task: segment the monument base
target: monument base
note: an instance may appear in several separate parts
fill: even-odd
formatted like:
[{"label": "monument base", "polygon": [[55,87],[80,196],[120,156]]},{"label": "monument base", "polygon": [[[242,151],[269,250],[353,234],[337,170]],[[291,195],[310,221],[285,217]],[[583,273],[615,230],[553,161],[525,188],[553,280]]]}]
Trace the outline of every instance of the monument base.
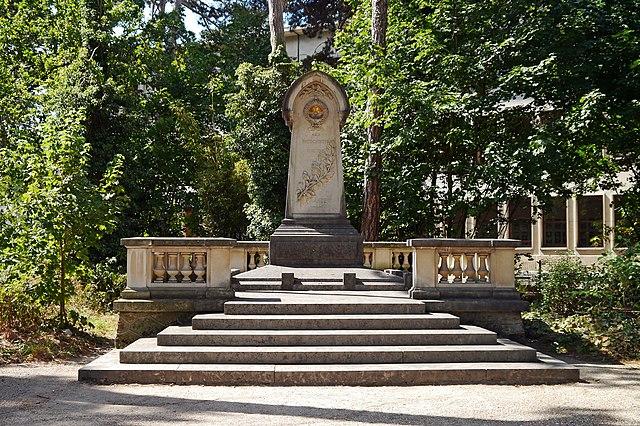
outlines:
[{"label": "monument base", "polygon": [[361,236],[348,220],[340,218],[332,219],[321,218],[323,219],[284,219],[282,223],[272,235],[270,239],[269,257],[271,265],[298,267],[361,267],[363,260],[363,240]]}]

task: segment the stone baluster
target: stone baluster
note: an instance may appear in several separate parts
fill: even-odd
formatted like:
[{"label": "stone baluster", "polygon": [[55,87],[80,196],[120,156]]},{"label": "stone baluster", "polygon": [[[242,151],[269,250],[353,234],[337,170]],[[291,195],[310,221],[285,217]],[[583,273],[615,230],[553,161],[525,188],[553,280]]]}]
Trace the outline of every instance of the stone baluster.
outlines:
[{"label": "stone baluster", "polygon": [[194,253],[194,260],[193,271],[196,277],[195,282],[200,283],[205,282],[204,278],[206,271],[206,258],[205,253]]},{"label": "stone baluster", "polygon": [[180,253],[180,273],[182,277],[181,280],[182,283],[186,283],[191,282],[192,267],[191,266],[191,253]]},{"label": "stone baluster", "polygon": [[264,253],[263,253],[259,251],[257,253],[256,251],[257,259],[258,259],[256,265],[257,268],[265,266],[264,257]]},{"label": "stone baluster", "polygon": [[392,265],[393,269],[400,269],[401,265],[399,259],[400,252],[394,252],[396,251],[392,252]]},{"label": "stone baluster", "polygon": [[477,282],[477,275],[475,265],[475,253],[465,253],[465,267],[464,274],[466,277],[466,282],[468,283]]},{"label": "stone baluster", "polygon": [[409,270],[410,266],[409,260],[409,256],[410,252],[402,252],[402,264],[401,266],[402,268],[405,272]]},{"label": "stone baluster", "polygon": [[248,270],[252,270],[256,268],[255,257],[255,253],[251,251],[251,252],[248,253],[249,260],[248,265]]},{"label": "stone baluster", "polygon": [[449,268],[448,261],[449,257],[448,253],[440,253],[439,255],[440,259],[440,263],[438,271],[440,278],[437,282],[445,281],[443,282],[448,282],[449,274]]},{"label": "stone baluster", "polygon": [[179,271],[178,262],[178,253],[167,253],[167,267],[168,281],[173,283],[177,282],[177,275]]},{"label": "stone baluster", "polygon": [[451,271],[451,273],[453,276],[453,282],[460,283],[462,282],[462,278],[461,259],[462,255],[460,254],[453,254],[453,267]]},{"label": "stone baluster", "polygon": [[154,259],[153,270],[153,282],[164,282],[166,269],[165,266],[165,252],[153,252]]},{"label": "stone baluster", "polygon": [[480,254],[479,252],[478,257],[478,268],[477,273],[478,277],[478,281],[482,281],[485,282],[489,281],[489,272],[487,268],[487,261],[488,255],[486,254]]},{"label": "stone baluster", "polygon": [[366,268],[371,268],[372,264],[372,262],[373,252],[371,252],[365,251],[363,254],[363,266]]}]

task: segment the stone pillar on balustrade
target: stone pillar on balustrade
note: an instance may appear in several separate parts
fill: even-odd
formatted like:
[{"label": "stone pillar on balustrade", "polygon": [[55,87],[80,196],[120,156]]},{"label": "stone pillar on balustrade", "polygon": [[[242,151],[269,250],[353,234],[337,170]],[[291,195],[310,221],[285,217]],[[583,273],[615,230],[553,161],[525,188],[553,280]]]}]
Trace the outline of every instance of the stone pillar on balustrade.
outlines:
[{"label": "stone pillar on balustrade", "polygon": [[504,335],[515,335],[523,333],[521,314],[529,305],[521,299],[515,287],[515,249],[518,245],[518,240],[502,239],[409,239],[407,245],[413,249],[412,279],[413,283],[410,293],[411,298],[425,300],[428,310],[436,312],[448,312],[460,316],[463,322],[488,328]]},{"label": "stone pillar on balustrade", "polygon": [[172,324],[187,325],[195,314],[203,312],[222,312],[224,302],[233,298],[234,294],[231,288],[231,250],[236,244],[235,239],[223,238],[183,238],[142,237],[122,239],[122,244],[127,248],[127,286],[121,293],[121,298],[114,302],[114,310],[120,313],[116,341],[119,348],[141,337],[152,336],[167,326]]}]

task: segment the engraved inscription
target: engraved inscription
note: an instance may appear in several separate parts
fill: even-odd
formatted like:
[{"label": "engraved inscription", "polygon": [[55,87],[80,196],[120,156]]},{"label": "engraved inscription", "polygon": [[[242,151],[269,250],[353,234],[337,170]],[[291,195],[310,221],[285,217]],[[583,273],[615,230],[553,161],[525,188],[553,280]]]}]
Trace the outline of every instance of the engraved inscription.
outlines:
[{"label": "engraved inscription", "polygon": [[323,208],[329,204],[330,200],[330,198],[326,197],[316,197],[310,204],[312,207],[317,208]]}]

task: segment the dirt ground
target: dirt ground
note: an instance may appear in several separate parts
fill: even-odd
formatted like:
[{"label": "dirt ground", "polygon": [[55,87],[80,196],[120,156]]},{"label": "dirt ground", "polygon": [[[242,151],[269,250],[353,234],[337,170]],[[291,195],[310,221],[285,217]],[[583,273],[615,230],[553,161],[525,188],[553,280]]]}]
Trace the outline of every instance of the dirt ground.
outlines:
[{"label": "dirt ground", "polygon": [[13,365],[0,368],[0,424],[14,425],[67,424],[80,425],[113,424],[127,425],[176,423],[185,424],[210,424],[216,422],[240,425],[262,425],[347,424],[454,425],[519,424],[548,425],[640,424],[640,369],[635,366],[607,364],[576,364],[581,368],[583,382],[563,385],[520,386],[474,385],[462,386],[364,387],[234,387],[127,385],[98,386],[76,382],[77,369],[90,359],[84,359],[75,362]]}]

